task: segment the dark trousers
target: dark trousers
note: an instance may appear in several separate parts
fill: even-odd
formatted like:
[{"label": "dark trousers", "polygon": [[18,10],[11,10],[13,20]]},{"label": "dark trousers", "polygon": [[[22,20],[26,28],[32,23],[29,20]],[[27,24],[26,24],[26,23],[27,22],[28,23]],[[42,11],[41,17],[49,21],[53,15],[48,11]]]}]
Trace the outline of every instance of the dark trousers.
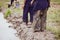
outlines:
[{"label": "dark trousers", "polygon": [[29,6],[25,6],[23,12],[23,22],[29,23],[28,22],[28,11],[30,14],[30,22],[33,22],[33,14],[31,10],[33,9]]},{"label": "dark trousers", "polygon": [[13,4],[14,0],[11,0],[11,6]]}]

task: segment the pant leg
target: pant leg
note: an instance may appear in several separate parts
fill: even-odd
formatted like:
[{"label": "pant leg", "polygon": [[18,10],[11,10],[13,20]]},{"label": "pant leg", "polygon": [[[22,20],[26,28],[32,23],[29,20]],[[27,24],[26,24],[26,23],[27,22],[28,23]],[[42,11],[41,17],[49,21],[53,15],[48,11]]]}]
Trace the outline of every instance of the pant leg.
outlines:
[{"label": "pant leg", "polygon": [[37,11],[36,11],[33,17],[33,21],[32,26],[34,29],[34,30],[38,29],[37,30],[41,29],[39,27],[40,20],[39,13],[40,15],[40,10],[39,10]]},{"label": "pant leg", "polygon": [[41,10],[40,18],[41,20],[40,24],[41,28],[41,30],[47,29],[46,28],[46,21],[47,13],[47,9],[43,10]]},{"label": "pant leg", "polygon": [[34,23],[33,22],[33,15],[32,8],[30,8],[30,22]]},{"label": "pant leg", "polygon": [[11,0],[11,6],[13,4],[14,0]]},{"label": "pant leg", "polygon": [[42,30],[46,29],[46,20],[47,12],[47,8],[46,10],[42,10],[36,11],[33,17],[33,20],[32,27],[35,29],[33,30],[38,29],[38,31],[41,27],[41,31]]},{"label": "pant leg", "polygon": [[24,7],[23,14],[23,22],[29,23],[28,22],[28,7]]},{"label": "pant leg", "polygon": [[29,7],[30,18],[30,22],[34,23],[33,22],[33,18],[34,12],[33,14],[34,9],[33,11],[33,6],[31,4]]}]

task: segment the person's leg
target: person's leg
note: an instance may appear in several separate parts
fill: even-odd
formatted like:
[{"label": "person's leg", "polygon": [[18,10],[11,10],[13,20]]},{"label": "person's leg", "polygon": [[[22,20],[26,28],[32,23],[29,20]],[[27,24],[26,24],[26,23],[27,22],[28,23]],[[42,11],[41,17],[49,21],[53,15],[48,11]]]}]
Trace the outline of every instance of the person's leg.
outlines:
[{"label": "person's leg", "polygon": [[40,10],[36,11],[33,17],[33,21],[32,26],[34,28],[34,32],[39,31],[40,31],[39,24],[40,20],[39,13],[40,15]]},{"label": "person's leg", "polygon": [[33,16],[32,7],[30,10],[30,22],[33,23]]},{"label": "person's leg", "polygon": [[13,4],[14,0],[11,0],[11,6]]},{"label": "person's leg", "polygon": [[29,8],[29,10],[28,8],[30,15],[30,21],[31,22],[27,23],[31,25],[33,22],[33,8],[30,3]]},{"label": "person's leg", "polygon": [[31,25],[33,22],[33,13],[29,12],[30,16],[29,14],[30,18],[30,21],[29,19],[28,25]]},{"label": "person's leg", "polygon": [[40,18],[41,20],[40,24],[41,28],[40,30],[43,31],[46,29],[46,19],[47,13],[47,9],[43,10],[41,10]]},{"label": "person's leg", "polygon": [[28,21],[28,7],[24,7],[23,14],[23,23],[24,21],[27,25]]},{"label": "person's leg", "polygon": [[11,6],[11,4],[8,4],[8,8],[12,7]]}]

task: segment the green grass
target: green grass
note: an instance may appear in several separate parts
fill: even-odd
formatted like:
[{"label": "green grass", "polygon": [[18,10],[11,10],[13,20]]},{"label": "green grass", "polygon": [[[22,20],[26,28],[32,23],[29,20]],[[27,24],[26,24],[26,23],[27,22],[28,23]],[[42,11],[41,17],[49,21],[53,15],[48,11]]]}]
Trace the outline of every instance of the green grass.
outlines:
[{"label": "green grass", "polygon": [[8,0],[0,0],[0,6],[3,6],[5,3],[6,2],[10,1]]},{"label": "green grass", "polygon": [[11,14],[11,10],[9,9],[8,9],[5,14],[4,17],[5,18],[6,18]]},{"label": "green grass", "polygon": [[[60,9],[57,9],[52,7],[48,10],[47,19],[47,28],[46,26],[47,30],[48,30],[52,32],[56,35],[57,40],[59,39],[60,40]],[[50,25],[49,26],[49,24],[50,24]]]},{"label": "green grass", "polygon": [[55,4],[59,4],[60,6],[60,0],[51,0],[51,2],[53,2]]},{"label": "green grass", "polygon": [[3,5],[1,1],[0,4],[1,7]]},{"label": "green grass", "polygon": [[51,2],[60,2],[60,0],[51,0]]}]

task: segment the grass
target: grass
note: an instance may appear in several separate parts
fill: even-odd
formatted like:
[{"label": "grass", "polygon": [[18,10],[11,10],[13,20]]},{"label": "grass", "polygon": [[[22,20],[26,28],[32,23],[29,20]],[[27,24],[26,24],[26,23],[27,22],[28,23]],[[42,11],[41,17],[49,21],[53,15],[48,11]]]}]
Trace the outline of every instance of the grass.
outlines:
[{"label": "grass", "polygon": [[5,18],[6,18],[11,14],[11,10],[9,9],[8,9],[5,14],[4,17]]},{"label": "grass", "polygon": [[47,28],[46,26],[47,30],[48,30],[52,32],[56,35],[56,39],[58,40],[59,39],[60,40],[60,9],[57,9],[52,7],[48,10],[47,19]]},{"label": "grass", "polygon": [[51,2],[53,2],[55,4],[59,4],[60,6],[60,0],[51,0]]},{"label": "grass", "polygon": [[10,1],[8,0],[0,0],[0,6],[3,6],[5,3],[6,2]]},{"label": "grass", "polygon": [[51,0],[51,2],[60,2],[60,0]]}]

